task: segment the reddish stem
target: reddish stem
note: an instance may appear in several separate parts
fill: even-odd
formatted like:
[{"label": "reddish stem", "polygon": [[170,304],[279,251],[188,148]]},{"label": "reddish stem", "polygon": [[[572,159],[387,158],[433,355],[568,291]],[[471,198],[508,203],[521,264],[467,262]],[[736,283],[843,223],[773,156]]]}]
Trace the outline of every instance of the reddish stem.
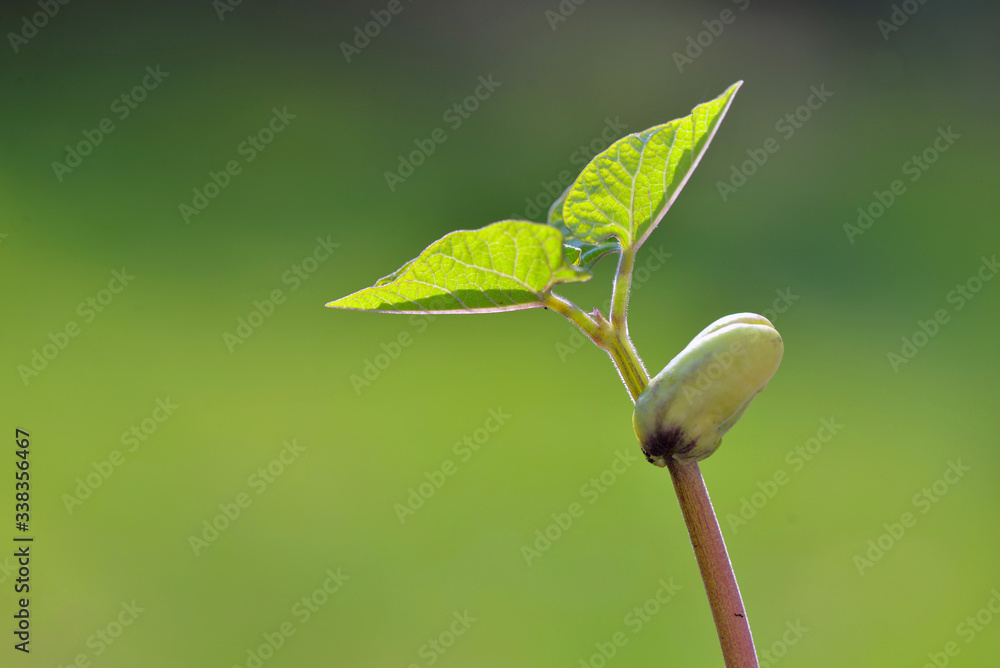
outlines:
[{"label": "reddish stem", "polygon": [[751,631],[736,579],[709,495],[697,463],[683,464],[669,457],[667,463],[705,586],[727,668],[759,668]]}]

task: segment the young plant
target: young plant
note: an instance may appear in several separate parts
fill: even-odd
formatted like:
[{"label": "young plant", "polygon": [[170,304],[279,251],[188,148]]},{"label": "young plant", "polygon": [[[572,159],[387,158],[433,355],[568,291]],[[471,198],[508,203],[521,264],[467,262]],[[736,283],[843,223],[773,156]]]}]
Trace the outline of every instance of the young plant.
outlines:
[{"label": "young plant", "polygon": [[[715,99],[696,106],[688,116],[623,137],[593,159],[549,210],[547,224],[509,219],[474,230],[452,232],[432,244],[414,259],[370,287],[326,305],[334,308],[399,313],[485,313],[545,307],[564,315],[610,356],[634,402],[633,427],[648,461],[669,470],[706,588],[727,668],[758,667],[749,624],[725,544],[697,462],[715,452],[724,433],[734,424],[776,371],[784,349],[781,338],[767,319],[750,313],[724,317],[704,330],[651,381],[629,336],[626,316],[635,255],[678,196],[707,149],[742,82],[737,82]],[[608,315],[596,309],[588,313],[552,290],[558,285],[589,280],[594,263],[611,253],[619,256]]]}]

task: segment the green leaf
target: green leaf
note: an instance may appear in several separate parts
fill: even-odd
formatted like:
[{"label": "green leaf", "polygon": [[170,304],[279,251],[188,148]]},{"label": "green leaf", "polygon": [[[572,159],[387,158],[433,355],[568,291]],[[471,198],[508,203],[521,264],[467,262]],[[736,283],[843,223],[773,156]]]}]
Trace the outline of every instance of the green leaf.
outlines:
[{"label": "green leaf", "polygon": [[567,258],[572,264],[586,270],[590,270],[598,260],[607,254],[622,251],[617,240],[611,240],[596,244],[589,243],[576,238],[564,222],[563,215],[563,207],[569,188],[551,205],[548,214],[548,223],[560,230],[565,238],[564,245]]},{"label": "green leaf", "polygon": [[695,107],[690,115],[619,139],[603,152],[594,157],[569,189],[562,211],[565,224],[576,238],[591,244],[599,244],[611,236],[616,237],[623,248],[638,248],[655,228],[687,182],[711,141],[742,82],[737,82],[718,98]]},{"label": "green leaf", "polygon": [[412,265],[415,260],[410,260],[394,272],[380,279],[375,283],[374,287],[379,287],[393,282]]},{"label": "green leaf", "polygon": [[592,274],[566,263],[562,233],[554,227],[526,221],[501,221],[477,230],[453,232],[432,244],[417,257],[371,287],[327,304],[327,307],[399,313],[454,312],[495,312],[540,307],[554,284],[589,280]]}]

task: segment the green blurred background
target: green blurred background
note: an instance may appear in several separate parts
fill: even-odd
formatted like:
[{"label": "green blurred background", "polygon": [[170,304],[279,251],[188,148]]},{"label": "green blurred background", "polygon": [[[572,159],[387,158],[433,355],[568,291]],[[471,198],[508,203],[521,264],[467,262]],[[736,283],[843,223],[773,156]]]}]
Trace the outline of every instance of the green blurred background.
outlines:
[{"label": "green blurred background", "polygon": [[[746,81],[697,173],[648,243],[670,257],[641,281],[632,299],[631,332],[648,367],[655,373],[703,327],[724,314],[750,310],[772,316],[787,344],[782,369],[703,471],[723,526],[761,655],[786,666],[921,666],[943,656],[954,666],[998,666],[1000,583],[1000,454],[997,450],[998,281],[987,282],[959,308],[954,296],[1000,248],[995,190],[999,63],[995,3],[925,3],[886,39],[877,22],[892,20],[891,2],[819,4],[590,2],[579,5],[550,3],[408,2],[348,63],[343,48],[388,3],[215,3],[70,2],[32,34],[23,19],[43,10],[34,2],[4,2],[0,54],[0,259],[4,272],[3,308],[4,526],[0,574],[5,640],[0,665],[80,666],[719,666],[722,662],[705,594],[667,473],[641,461],[609,475],[616,453],[637,454],[628,396],[605,354],[577,342],[567,321],[545,310],[424,320],[327,310],[323,303],[374,283],[446,232],[523,214],[565,172],[582,168],[580,146],[600,137],[609,119],[633,132],[683,115],[739,78]],[[32,434],[32,650],[29,657],[11,649],[14,427]],[[448,138],[392,191],[384,174],[440,126]],[[179,208],[233,159],[240,171],[187,223]],[[860,237],[844,230],[897,178],[907,189]],[[913,183],[903,164],[932,145],[940,127],[961,136]],[[781,148],[723,199],[717,187],[772,136]],[[604,305],[614,262],[605,259],[592,282],[562,292],[587,307]],[[442,114],[474,92],[481,75],[501,84],[456,129]],[[813,85],[834,93],[791,137],[775,124],[805,103]],[[454,473],[402,523],[398,507],[450,459]],[[52,168],[106,118],[115,127],[67,174]],[[941,308],[948,318],[905,365],[888,360]],[[276,109],[295,116],[251,162],[243,142],[269,124]],[[122,119],[122,100],[157,65],[167,75]],[[814,446],[824,419],[843,426],[807,463],[794,450]],[[549,527],[575,501],[585,509],[567,530]],[[900,539],[882,536],[907,511],[916,519]],[[251,314],[277,289],[282,300],[265,319]],[[679,69],[675,60],[699,35],[705,47]],[[655,603],[661,579],[680,588],[668,603]],[[619,631],[628,639],[608,660],[599,654]],[[121,269],[134,278],[116,295],[107,286]],[[258,325],[245,340],[228,339],[248,317]],[[484,438],[490,409],[510,416]],[[958,460],[967,473],[933,487]],[[278,465],[285,441],[303,449]],[[522,549],[548,545],[529,565]]]}]

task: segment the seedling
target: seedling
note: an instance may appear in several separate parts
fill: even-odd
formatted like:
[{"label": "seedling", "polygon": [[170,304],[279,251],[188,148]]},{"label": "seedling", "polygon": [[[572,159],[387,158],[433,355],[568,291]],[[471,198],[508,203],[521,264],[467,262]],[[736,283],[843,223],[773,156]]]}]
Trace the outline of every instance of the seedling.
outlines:
[{"label": "seedling", "polygon": [[[731,428],[776,371],[783,352],[783,341],[767,319],[750,313],[724,317],[704,330],[652,380],[629,337],[626,317],[635,255],[672,205],[706,151],[742,82],[737,82],[715,99],[696,106],[688,116],[623,137],[595,157],[549,210],[547,223],[508,219],[474,230],[452,232],[432,244],[414,259],[370,287],[326,305],[335,308],[396,313],[486,313],[545,307],[565,316],[610,356],[635,404],[633,426],[648,461],[669,470],[706,588],[727,668],[754,668],[758,666],[749,624],[729,557],[697,462],[714,453],[724,433]],[[608,316],[595,309],[590,314],[552,290],[558,285],[589,280],[594,263],[611,254],[619,255]]]}]

